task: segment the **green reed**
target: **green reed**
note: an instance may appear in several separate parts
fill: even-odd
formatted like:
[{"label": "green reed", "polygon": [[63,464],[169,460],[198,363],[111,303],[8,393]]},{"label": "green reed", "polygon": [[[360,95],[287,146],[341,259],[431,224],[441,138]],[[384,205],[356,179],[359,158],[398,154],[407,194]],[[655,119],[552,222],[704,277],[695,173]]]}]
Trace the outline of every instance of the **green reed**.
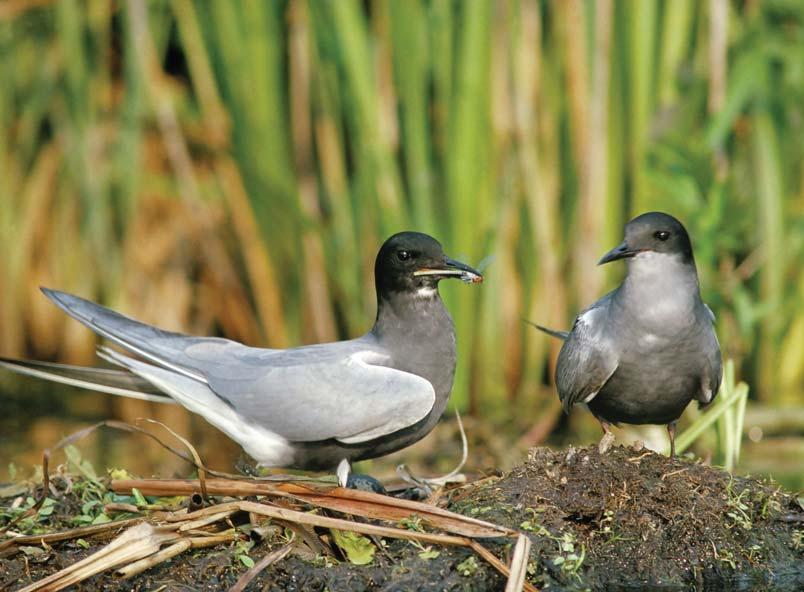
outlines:
[{"label": "green reed", "polygon": [[704,294],[716,312],[723,347],[758,399],[772,404],[799,401],[804,365],[802,159],[801,129],[804,82],[804,10],[798,2],[727,3],[724,13],[710,11],[718,3],[621,1],[584,2],[403,0],[257,1],[130,0],[115,4],[66,0],[0,12],[0,242],[4,254],[0,261],[0,346],[4,355],[43,354],[74,360],[90,356],[93,342],[43,305],[34,288],[42,283],[96,297],[155,322],[277,346],[352,336],[368,329],[374,308],[372,264],[378,244],[393,231],[414,227],[439,236],[449,253],[475,264],[491,256],[482,288],[446,284],[442,291],[455,318],[460,344],[455,406],[517,419],[519,428],[560,410],[551,402],[517,403],[542,384],[557,347],[522,324],[521,317],[562,328],[623,272],[595,268],[596,257],[619,241],[622,225],[632,214],[651,209],[668,210],[686,221],[693,237]]}]

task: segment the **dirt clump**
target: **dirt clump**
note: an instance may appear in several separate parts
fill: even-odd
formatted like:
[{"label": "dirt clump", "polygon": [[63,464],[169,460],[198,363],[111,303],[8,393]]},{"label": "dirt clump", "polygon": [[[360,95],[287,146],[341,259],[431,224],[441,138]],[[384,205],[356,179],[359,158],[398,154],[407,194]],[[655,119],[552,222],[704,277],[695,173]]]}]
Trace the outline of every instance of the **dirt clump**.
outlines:
[{"label": "dirt clump", "polygon": [[685,459],[673,459],[648,451],[618,446],[601,456],[595,447],[557,451],[541,448],[531,451],[529,459],[498,482],[480,486],[462,501],[453,500],[452,511],[473,513],[489,521],[507,524],[532,533],[533,582],[554,589],[761,589],[798,590],[804,588],[804,515],[799,498],[757,479],[734,477],[724,471]]}]

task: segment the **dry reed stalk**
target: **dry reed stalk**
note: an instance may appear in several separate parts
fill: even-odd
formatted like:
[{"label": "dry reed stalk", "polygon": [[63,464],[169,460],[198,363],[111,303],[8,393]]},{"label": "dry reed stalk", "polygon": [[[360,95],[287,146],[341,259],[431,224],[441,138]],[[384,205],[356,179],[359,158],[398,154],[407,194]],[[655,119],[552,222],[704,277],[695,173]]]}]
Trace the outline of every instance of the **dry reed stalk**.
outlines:
[{"label": "dry reed stalk", "polygon": [[505,592],[521,592],[526,586],[527,567],[531,545],[531,541],[527,536],[520,534],[516,543],[511,561],[510,573],[508,581],[506,585]]},{"label": "dry reed stalk", "polygon": [[127,530],[117,538],[97,552],[74,564],[21,589],[20,592],[56,591],[80,582],[98,573],[140,560],[159,552],[161,546],[166,543],[172,543],[182,536],[176,532],[178,525],[174,524],[156,527],[148,523],[143,522]]},{"label": "dry reed stalk", "polygon": [[[313,488],[292,483],[269,483],[254,481],[239,481],[223,479],[207,479],[207,490],[211,495],[238,496],[264,495],[269,496],[291,497],[312,505],[361,517],[387,520],[396,522],[414,515],[441,529],[466,536],[489,537],[512,536],[514,531],[478,519],[457,514],[430,504],[400,499],[368,492],[339,488],[326,490]],[[165,480],[144,479],[140,480],[113,480],[109,489],[118,493],[129,493],[135,488],[146,495],[168,496],[187,495],[198,490],[198,482],[194,480]],[[183,517],[166,518],[172,520],[185,519]],[[212,510],[221,506],[212,506]]]},{"label": "dry reed stalk", "polygon": [[37,545],[93,536],[138,523],[142,522],[145,518],[132,518],[130,519],[109,522],[104,524],[85,526],[59,532],[37,535],[13,536],[8,540],[0,541],[0,554],[12,547],[23,545]]},{"label": "dry reed stalk", "polygon": [[[33,592],[43,590],[59,590],[109,569],[119,568],[118,573],[124,577],[130,577],[177,555],[190,548],[200,548],[234,540],[237,536],[236,532],[212,533],[208,536],[186,537],[187,531],[226,520],[236,512],[244,512],[294,524],[349,531],[371,536],[411,540],[424,543],[467,547],[472,549],[505,576],[509,577],[509,569],[487,549],[472,539],[462,536],[428,533],[368,524],[287,509],[254,502],[234,501],[188,513],[178,512],[164,516],[168,523],[157,526],[147,523],[141,523],[127,530],[116,539],[91,556],[25,588],[21,592]],[[536,590],[527,584],[525,589]],[[281,559],[278,555],[271,562]]]},{"label": "dry reed stalk", "polygon": [[269,566],[281,560],[291,552],[295,544],[295,539],[291,541],[279,549],[267,554],[252,567],[241,576],[234,585],[230,588],[228,592],[242,592],[255,577],[262,571]]}]

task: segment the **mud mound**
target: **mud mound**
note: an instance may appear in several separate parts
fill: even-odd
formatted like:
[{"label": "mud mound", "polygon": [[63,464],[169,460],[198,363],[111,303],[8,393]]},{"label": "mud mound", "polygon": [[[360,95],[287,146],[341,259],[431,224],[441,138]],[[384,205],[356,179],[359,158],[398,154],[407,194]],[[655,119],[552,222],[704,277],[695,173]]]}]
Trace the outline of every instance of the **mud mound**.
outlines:
[{"label": "mud mound", "polygon": [[451,510],[479,515],[484,519],[515,526],[532,533],[534,576],[531,581],[555,588],[629,589],[686,588],[727,589],[776,589],[798,590],[804,588],[804,514],[799,499],[771,485],[753,479],[732,477],[729,473],[683,459],[672,459],[650,452],[618,447],[601,456],[594,447],[554,452],[544,448],[533,450],[528,461],[497,482],[476,487],[463,501],[453,496]]},{"label": "mud mound", "polygon": [[[526,463],[503,477],[489,477],[442,494],[437,503],[451,510],[522,530],[533,540],[528,579],[535,586],[552,590],[631,590],[646,589],[799,590],[804,588],[804,514],[800,499],[770,484],[740,477],[684,459],[671,459],[646,451],[617,447],[602,456],[593,447],[558,451],[535,449]],[[370,565],[359,566],[329,558],[291,556],[261,573],[248,589],[252,590],[501,590],[505,583],[490,566],[467,549],[426,547],[403,541],[374,541],[379,547]],[[171,590],[226,590],[246,569],[237,545],[188,552],[127,581],[105,573],[83,583],[81,589],[149,590],[164,586]],[[92,553],[106,541],[90,539],[79,544],[75,542],[55,543],[39,552],[22,552],[0,559],[0,590],[16,590]],[[37,528],[67,528],[82,506],[68,493],[55,503],[53,512]],[[510,541],[483,543],[505,562],[509,559]],[[249,550],[256,560],[282,543],[267,539]],[[11,500],[0,500],[0,518]]]}]

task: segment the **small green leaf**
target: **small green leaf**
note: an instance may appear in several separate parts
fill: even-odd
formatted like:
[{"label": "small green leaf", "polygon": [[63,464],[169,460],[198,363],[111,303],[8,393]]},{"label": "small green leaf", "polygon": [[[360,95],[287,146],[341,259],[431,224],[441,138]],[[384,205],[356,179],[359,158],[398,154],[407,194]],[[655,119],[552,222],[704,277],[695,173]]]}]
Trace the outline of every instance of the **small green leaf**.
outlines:
[{"label": "small green leaf", "polygon": [[252,568],[255,564],[254,560],[247,555],[238,555],[238,558],[243,565],[244,565],[248,568]]},{"label": "small green leaf", "polygon": [[334,541],[338,547],[344,551],[349,561],[355,565],[365,565],[371,563],[376,550],[374,544],[366,537],[354,532],[331,529]]},{"label": "small green leaf", "polygon": [[53,512],[55,508],[53,500],[47,497],[43,503],[42,507],[39,509],[38,513],[40,517],[45,517],[50,516]]},{"label": "small green leaf", "polygon": [[149,504],[146,499],[140,491],[136,488],[132,488],[132,495],[135,500],[135,504],[138,506],[145,506]]},{"label": "small green leaf", "polygon": [[24,554],[28,556],[33,557],[41,556],[45,554],[45,550],[40,547],[34,546],[20,546],[19,548]]},{"label": "small green leaf", "polygon": [[429,550],[422,551],[418,553],[419,558],[425,560],[429,560],[434,559],[440,556],[440,552],[435,550],[427,549]]},{"label": "small green leaf", "polygon": [[81,538],[80,538],[76,540],[76,543],[81,547],[87,550],[90,546],[88,542]]},{"label": "small green leaf", "polygon": [[69,445],[64,448],[64,450],[70,465],[90,481],[97,482],[98,478],[93,466],[90,462],[82,458],[81,454],[77,447]]},{"label": "small green leaf", "polygon": [[476,559],[474,555],[472,555],[457,565],[456,568],[459,573],[464,576],[471,576],[475,574],[478,570],[479,566]]},{"label": "small green leaf", "polygon": [[421,518],[414,514],[409,517],[403,518],[399,522],[400,527],[410,530],[421,532],[423,531],[421,524]]},{"label": "small green leaf", "polygon": [[111,479],[116,480],[128,480],[134,478],[126,469],[122,469],[112,468],[108,472]]},{"label": "small green leaf", "polygon": [[107,515],[105,513],[101,513],[92,520],[91,524],[93,525],[102,524],[106,523],[111,522],[111,518]]}]

